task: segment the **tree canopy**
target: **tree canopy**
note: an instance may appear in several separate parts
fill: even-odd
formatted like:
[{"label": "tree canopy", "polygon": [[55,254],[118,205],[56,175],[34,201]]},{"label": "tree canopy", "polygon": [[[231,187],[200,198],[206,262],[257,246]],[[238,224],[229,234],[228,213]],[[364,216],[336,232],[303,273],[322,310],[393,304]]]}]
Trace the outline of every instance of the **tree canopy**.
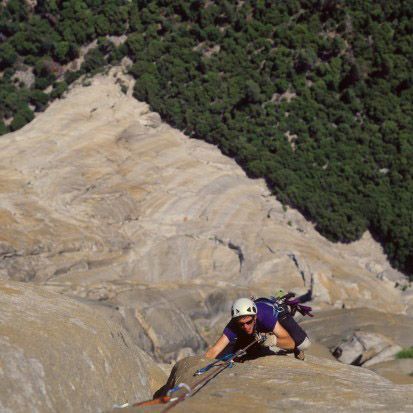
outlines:
[{"label": "tree canopy", "polygon": [[[411,275],[413,270],[413,77],[411,66],[413,59],[413,5],[411,1],[397,0],[393,2],[349,0],[345,2],[309,0],[278,2],[263,0],[204,2],[198,0],[162,1],[81,0],[41,1],[31,10],[24,1],[11,0],[0,6],[0,134],[17,129],[33,118],[33,111],[44,110],[50,100],[62,96],[69,84],[85,73],[94,73],[107,64],[117,62],[127,54],[134,62],[130,72],[136,79],[134,96],[148,102],[164,119],[190,136],[216,144],[226,154],[234,158],[253,177],[263,177],[281,201],[297,208],[316,224],[317,229],[331,240],[345,242],[357,239],[368,228],[381,243],[393,265]],[[80,48],[99,38],[96,48],[89,51],[79,71],[69,72],[64,66],[79,55]],[[112,44],[108,36],[127,35],[127,41],[118,47]],[[36,79],[28,85],[17,74],[23,71],[31,71]]]}]

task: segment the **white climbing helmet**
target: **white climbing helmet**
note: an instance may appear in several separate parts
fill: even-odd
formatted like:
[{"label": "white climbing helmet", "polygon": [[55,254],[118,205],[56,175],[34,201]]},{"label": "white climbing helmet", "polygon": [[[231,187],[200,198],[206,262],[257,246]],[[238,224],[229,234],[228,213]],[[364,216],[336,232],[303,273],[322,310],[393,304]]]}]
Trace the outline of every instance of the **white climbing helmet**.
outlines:
[{"label": "white climbing helmet", "polygon": [[255,302],[248,298],[238,298],[233,304],[231,310],[231,314],[232,318],[236,318],[241,316],[245,316],[249,315],[254,316],[257,314],[257,308]]}]

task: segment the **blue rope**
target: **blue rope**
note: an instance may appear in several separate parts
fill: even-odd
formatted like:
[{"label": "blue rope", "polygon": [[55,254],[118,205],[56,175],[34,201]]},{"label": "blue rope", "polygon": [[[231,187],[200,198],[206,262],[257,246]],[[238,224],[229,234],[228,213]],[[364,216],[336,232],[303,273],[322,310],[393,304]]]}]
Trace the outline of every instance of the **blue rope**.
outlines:
[{"label": "blue rope", "polygon": [[[197,370],[194,375],[200,375],[204,373],[216,365],[218,362],[223,361],[227,361],[232,359],[236,354],[234,353],[230,353],[219,358],[213,362],[204,367]],[[230,363],[229,367],[231,368],[233,365],[233,363]]]}]

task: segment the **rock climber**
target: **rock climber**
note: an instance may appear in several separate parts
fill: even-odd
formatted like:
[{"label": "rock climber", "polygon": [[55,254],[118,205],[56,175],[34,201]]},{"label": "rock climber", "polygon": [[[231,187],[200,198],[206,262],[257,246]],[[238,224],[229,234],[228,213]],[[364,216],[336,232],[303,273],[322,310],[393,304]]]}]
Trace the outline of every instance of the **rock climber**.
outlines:
[{"label": "rock climber", "polygon": [[250,342],[259,335],[265,335],[265,339],[260,346],[271,350],[275,347],[292,352],[297,359],[304,360],[304,350],[309,347],[311,343],[306,333],[298,324],[285,306],[278,305],[269,299],[261,298],[254,300],[247,298],[239,298],[233,304],[231,310],[231,320],[225,327],[222,335],[215,344],[206,351],[205,357],[210,358],[216,358],[226,349],[228,345],[232,345],[235,350],[241,348]]}]

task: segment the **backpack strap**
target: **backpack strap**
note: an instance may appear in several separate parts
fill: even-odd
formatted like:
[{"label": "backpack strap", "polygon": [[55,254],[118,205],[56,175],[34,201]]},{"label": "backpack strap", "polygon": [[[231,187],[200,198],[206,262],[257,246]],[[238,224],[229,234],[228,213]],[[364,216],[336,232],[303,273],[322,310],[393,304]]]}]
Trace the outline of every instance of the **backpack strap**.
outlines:
[{"label": "backpack strap", "polygon": [[303,305],[301,303],[301,297],[293,298],[297,295],[291,291],[286,294],[282,295],[281,294],[277,297],[272,296],[268,298],[264,297],[259,298],[254,300],[254,302],[263,302],[274,305],[276,309],[280,314],[281,317],[283,312],[289,312],[293,317],[297,311],[304,316],[308,316],[313,317],[312,311],[312,307]]}]

